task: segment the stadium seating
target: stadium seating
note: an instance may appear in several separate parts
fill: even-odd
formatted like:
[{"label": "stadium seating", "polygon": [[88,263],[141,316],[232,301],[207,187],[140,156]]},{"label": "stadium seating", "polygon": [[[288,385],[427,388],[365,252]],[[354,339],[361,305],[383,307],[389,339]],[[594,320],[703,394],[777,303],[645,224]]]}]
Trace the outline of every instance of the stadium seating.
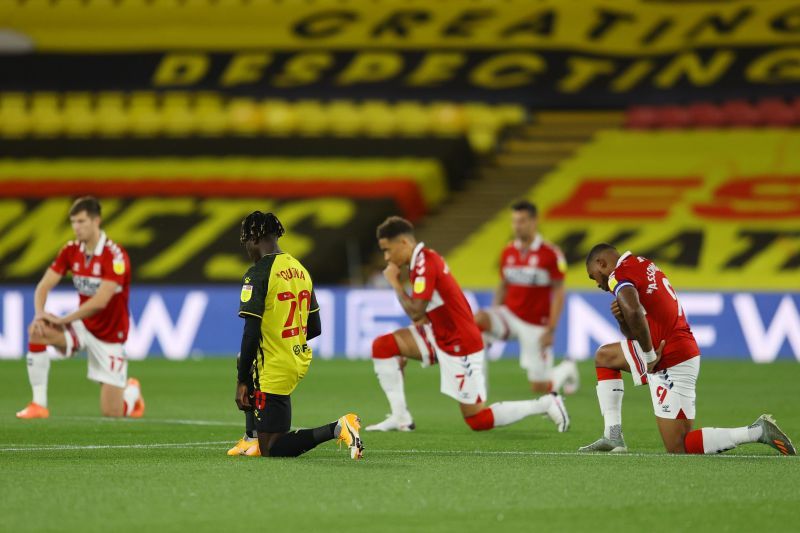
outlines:
[{"label": "stadium seating", "polygon": [[766,98],[753,103],[746,100],[730,100],[718,105],[710,102],[699,102],[684,106],[673,105],[659,106],[633,106],[627,111],[625,124],[628,128],[637,129],[707,128],[732,127],[787,127],[800,125],[800,97],[790,102],[779,98]]},{"label": "stadium seating", "polygon": [[524,108],[518,105],[493,105],[474,102],[463,103],[443,102],[422,103],[410,101],[401,102],[336,100],[331,101],[307,100],[294,101],[224,96],[213,92],[142,91],[138,92],[60,93],[47,92],[25,93],[0,93],[0,138],[105,137],[223,137],[227,136],[306,137],[466,137],[477,152],[487,152],[495,146],[498,136],[505,128],[523,123],[527,117]]}]

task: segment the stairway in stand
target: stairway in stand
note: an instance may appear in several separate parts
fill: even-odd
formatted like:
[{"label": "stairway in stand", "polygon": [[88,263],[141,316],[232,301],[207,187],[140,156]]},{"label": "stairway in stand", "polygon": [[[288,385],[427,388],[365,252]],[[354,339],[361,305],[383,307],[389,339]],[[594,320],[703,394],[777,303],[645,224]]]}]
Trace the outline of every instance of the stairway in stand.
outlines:
[{"label": "stairway in stand", "polygon": [[532,186],[558,166],[560,162],[570,157],[599,130],[619,128],[624,118],[620,112],[558,111],[534,113],[527,124],[508,131],[496,152],[482,161],[475,179],[469,180],[463,190],[455,192],[437,213],[427,217],[418,232],[418,238],[444,255],[461,243],[484,223],[516,200],[524,197]]}]

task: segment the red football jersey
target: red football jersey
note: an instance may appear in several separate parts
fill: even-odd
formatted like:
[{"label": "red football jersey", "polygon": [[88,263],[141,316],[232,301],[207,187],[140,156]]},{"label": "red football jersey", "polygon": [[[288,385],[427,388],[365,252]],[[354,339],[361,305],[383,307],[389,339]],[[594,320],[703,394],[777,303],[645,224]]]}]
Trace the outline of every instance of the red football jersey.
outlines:
[{"label": "red football jersey", "polygon": [[105,309],[88,318],[84,318],[83,322],[89,332],[102,341],[112,343],[123,343],[127,338],[129,326],[129,314],[128,305],[131,274],[128,255],[123,248],[106,237],[103,231],[93,254],[88,255],[84,244],[77,241],[71,241],[64,245],[50,268],[62,276],[68,273],[72,274],[73,283],[79,294],[80,304],[82,304],[96,293],[103,280],[116,282],[119,286]]},{"label": "red football jersey", "polygon": [[417,299],[430,300],[425,313],[430,321],[436,342],[439,348],[451,356],[466,356],[480,351],[484,347],[480,331],[475,323],[471,309],[460,287],[442,257],[434,251],[424,247],[424,243],[419,243],[414,250],[410,264],[410,280],[412,284],[412,298]]},{"label": "red football jersey", "polygon": [[538,234],[529,248],[524,248],[518,240],[510,243],[503,249],[500,259],[500,275],[507,288],[504,304],[519,318],[531,324],[546,326],[549,322],[553,282],[563,282],[566,270],[566,262],[560,250],[554,245],[546,242]]},{"label": "red football jersey", "polygon": [[662,340],[666,340],[661,360],[654,370],[669,368],[694,357],[700,355],[700,351],[675,292],[663,272],[650,260],[643,257],[632,256],[630,252],[625,252],[620,258],[615,269],[609,276],[609,288],[616,296],[623,286],[632,286],[637,290],[640,303],[644,307],[654,349],[658,347]]}]

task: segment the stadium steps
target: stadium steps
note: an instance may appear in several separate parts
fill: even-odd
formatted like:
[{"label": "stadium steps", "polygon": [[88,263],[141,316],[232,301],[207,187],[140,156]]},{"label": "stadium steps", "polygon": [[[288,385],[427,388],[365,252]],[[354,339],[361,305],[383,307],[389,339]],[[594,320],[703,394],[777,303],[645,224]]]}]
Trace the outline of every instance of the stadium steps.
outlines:
[{"label": "stadium steps", "polygon": [[496,153],[483,159],[475,179],[467,181],[463,190],[455,192],[438,212],[425,218],[419,232],[420,239],[445,254],[460,244],[486,222],[488,217],[507,207],[513,201],[522,197],[540,179],[557,167],[559,163],[573,154],[599,130],[619,128],[625,119],[623,113],[591,112],[544,112],[533,115],[528,123],[509,130]]}]

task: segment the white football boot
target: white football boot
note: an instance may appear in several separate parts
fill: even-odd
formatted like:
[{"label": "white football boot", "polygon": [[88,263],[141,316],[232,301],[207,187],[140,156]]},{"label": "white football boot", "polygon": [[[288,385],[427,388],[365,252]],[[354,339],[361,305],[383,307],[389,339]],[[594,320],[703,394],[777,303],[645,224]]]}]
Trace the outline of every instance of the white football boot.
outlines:
[{"label": "white football boot", "polygon": [[403,415],[397,416],[391,414],[382,422],[368,426],[364,429],[367,431],[379,431],[383,432],[394,431],[409,432],[415,430],[415,425],[409,412],[407,410]]}]

